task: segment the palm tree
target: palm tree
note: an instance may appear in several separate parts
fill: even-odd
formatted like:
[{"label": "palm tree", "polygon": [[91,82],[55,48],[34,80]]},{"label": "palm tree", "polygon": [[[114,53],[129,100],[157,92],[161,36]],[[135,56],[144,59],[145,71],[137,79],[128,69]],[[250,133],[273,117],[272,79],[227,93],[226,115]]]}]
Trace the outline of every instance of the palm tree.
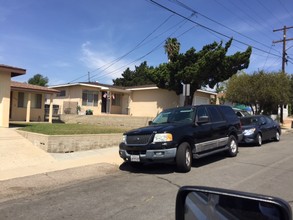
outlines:
[{"label": "palm tree", "polygon": [[169,36],[165,42],[164,49],[165,47],[165,53],[166,53],[168,57],[168,61],[171,62],[174,58],[176,56],[179,54],[180,46],[180,44],[176,38],[170,38]]}]

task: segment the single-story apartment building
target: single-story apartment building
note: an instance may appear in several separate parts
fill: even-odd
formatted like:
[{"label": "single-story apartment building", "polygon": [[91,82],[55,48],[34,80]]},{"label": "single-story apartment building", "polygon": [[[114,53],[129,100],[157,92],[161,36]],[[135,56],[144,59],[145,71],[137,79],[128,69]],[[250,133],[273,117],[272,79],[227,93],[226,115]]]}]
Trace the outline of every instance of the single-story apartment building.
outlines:
[{"label": "single-story apartment building", "polygon": [[[0,127],[9,127],[9,121],[23,121],[27,122],[34,121],[44,121],[45,109],[44,110],[45,98],[48,95],[52,97],[52,95],[58,93],[58,90],[52,89],[45,87],[16,82],[11,80],[11,78],[25,74],[26,70],[21,68],[4,65],[0,63]],[[50,106],[49,118],[49,122],[52,122],[52,118],[53,104],[51,97],[48,102]]]},{"label": "single-story apartment building", "polygon": [[[161,111],[164,109],[173,107],[182,106],[184,100],[182,96],[178,96],[174,91],[170,91],[165,89],[161,89],[154,85],[139,86],[131,87],[121,87],[103,84],[95,82],[82,82],[78,83],[72,83],[53,86],[49,87],[60,91],[53,96],[53,104],[59,107],[59,114],[85,114],[90,110],[94,115],[109,114],[121,114],[135,116],[154,117]],[[217,94],[212,92],[201,90],[197,90],[194,95],[193,104],[210,104],[213,100],[217,100]]]}]

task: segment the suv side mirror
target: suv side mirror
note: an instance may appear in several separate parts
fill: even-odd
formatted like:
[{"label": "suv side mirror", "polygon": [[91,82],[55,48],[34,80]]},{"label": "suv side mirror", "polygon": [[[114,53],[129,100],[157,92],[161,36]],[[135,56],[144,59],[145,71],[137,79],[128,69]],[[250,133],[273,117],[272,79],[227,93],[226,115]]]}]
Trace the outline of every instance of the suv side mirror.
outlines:
[{"label": "suv side mirror", "polygon": [[285,201],[279,198],[255,194],[223,189],[207,187],[202,187],[184,186],[179,189],[176,200],[176,220],[193,219],[273,219],[292,220],[292,213],[290,205]]}]

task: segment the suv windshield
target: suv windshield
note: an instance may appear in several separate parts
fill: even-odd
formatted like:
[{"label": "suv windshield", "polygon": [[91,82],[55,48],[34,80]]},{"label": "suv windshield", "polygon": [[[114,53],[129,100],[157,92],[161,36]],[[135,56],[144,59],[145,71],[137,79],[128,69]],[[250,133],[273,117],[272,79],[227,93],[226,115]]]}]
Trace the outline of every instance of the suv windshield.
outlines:
[{"label": "suv windshield", "polygon": [[173,123],[174,122],[183,123],[192,122],[194,118],[194,108],[186,108],[182,109],[170,109],[162,112],[154,119],[152,123],[155,124]]}]

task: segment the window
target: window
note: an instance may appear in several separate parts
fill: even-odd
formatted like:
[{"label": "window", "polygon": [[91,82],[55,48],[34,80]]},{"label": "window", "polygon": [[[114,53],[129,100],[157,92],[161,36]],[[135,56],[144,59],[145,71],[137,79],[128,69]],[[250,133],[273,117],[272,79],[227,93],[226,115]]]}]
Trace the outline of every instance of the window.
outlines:
[{"label": "window", "polygon": [[197,108],[197,112],[196,116],[197,114],[197,119],[199,119],[201,117],[208,117],[208,114],[205,107],[199,107]]},{"label": "window", "polygon": [[25,97],[23,92],[18,92],[18,106],[19,108],[23,108],[26,107],[25,102],[24,101]]},{"label": "window", "polygon": [[212,106],[209,106],[208,109],[210,113],[212,123],[213,122],[218,122],[223,121],[223,118],[221,114],[216,107]]},{"label": "window", "polygon": [[66,90],[61,90],[58,94],[57,92],[57,97],[65,97],[66,95]]},{"label": "window", "polygon": [[98,106],[98,92],[96,91],[83,90],[82,95],[82,105],[85,106]]},{"label": "window", "polygon": [[[35,108],[40,109],[42,108],[42,94],[32,94],[31,97],[31,108]],[[27,106],[28,99],[28,95],[27,93],[19,92],[18,93],[18,107],[21,108],[26,108]]]},{"label": "window", "polygon": [[34,108],[41,109],[42,107],[42,94],[34,94],[32,97],[32,108]]},{"label": "window", "polygon": [[114,94],[116,93],[112,94],[112,105],[115,106],[120,106],[121,104],[121,94]]}]

